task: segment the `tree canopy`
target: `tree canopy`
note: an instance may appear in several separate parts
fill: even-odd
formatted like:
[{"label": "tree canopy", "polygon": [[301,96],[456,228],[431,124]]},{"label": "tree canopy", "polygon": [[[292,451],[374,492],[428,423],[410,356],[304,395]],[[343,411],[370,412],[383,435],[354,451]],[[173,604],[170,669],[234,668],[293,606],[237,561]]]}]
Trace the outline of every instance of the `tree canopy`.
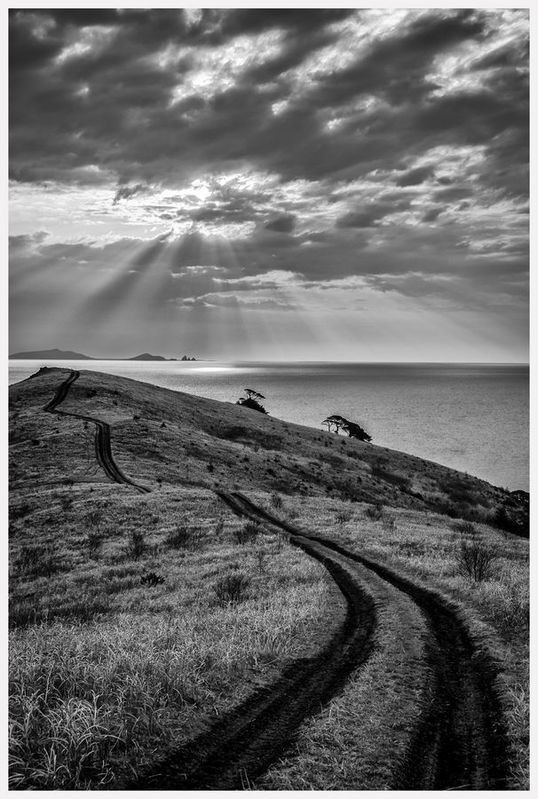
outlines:
[{"label": "tree canopy", "polygon": [[259,401],[261,399],[266,399],[263,395],[252,389],[244,388],[246,396],[239,399],[236,404],[253,409],[262,413],[267,414],[267,411]]},{"label": "tree canopy", "polygon": [[341,428],[351,438],[355,438],[362,441],[369,442],[371,441],[371,436],[359,425],[346,419],[339,415],[332,415],[323,420],[322,425],[326,425],[329,432],[334,428],[334,431],[338,434]]}]

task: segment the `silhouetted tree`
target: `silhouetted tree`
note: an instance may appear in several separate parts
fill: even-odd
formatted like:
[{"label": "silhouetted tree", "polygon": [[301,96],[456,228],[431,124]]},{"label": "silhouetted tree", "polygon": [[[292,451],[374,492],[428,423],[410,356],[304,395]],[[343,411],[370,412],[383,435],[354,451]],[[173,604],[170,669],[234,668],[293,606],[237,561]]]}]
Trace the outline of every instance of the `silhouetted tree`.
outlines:
[{"label": "silhouetted tree", "polygon": [[326,425],[329,433],[334,426],[334,431],[338,434],[341,428],[351,438],[355,438],[362,441],[371,442],[371,436],[359,425],[346,419],[339,415],[332,415],[323,420],[322,425]]},{"label": "silhouetted tree", "polygon": [[356,438],[362,441],[371,442],[371,436],[359,425],[352,422],[347,422],[345,429],[348,434],[349,438]]},{"label": "silhouetted tree", "polygon": [[347,422],[344,418],[338,415],[331,415],[324,420],[321,424],[327,424],[328,429],[329,433],[331,430],[331,426],[334,426],[335,431],[338,435],[340,429],[344,427]]},{"label": "silhouetted tree", "polygon": [[245,390],[246,397],[241,397],[236,403],[236,404],[256,410],[262,413],[266,414],[268,413],[258,400],[266,398],[263,395],[256,391],[255,390],[246,388]]},{"label": "silhouetted tree", "polygon": [[265,397],[260,393],[255,390],[247,388],[244,389],[244,390],[247,396],[247,398],[251,398],[256,400],[265,399]]}]

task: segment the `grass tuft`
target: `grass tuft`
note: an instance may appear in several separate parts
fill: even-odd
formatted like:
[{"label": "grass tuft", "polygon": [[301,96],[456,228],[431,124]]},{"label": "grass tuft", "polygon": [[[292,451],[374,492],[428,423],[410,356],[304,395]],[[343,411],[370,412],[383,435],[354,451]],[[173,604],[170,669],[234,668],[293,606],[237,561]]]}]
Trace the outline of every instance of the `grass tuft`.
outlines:
[{"label": "grass tuft", "polygon": [[235,604],[244,601],[247,597],[251,580],[249,576],[243,572],[233,572],[218,580],[214,587],[218,603],[222,605]]}]

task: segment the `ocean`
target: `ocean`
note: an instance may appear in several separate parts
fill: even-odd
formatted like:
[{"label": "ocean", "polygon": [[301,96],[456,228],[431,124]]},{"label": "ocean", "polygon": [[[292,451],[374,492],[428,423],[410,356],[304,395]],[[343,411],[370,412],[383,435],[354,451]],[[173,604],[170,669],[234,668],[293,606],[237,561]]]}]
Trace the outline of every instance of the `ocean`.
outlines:
[{"label": "ocean", "polygon": [[358,423],[372,436],[372,443],[403,451],[468,473],[510,490],[520,489],[529,490],[529,367],[524,365],[486,364],[414,364],[292,363],[200,362],[46,361],[11,360],[9,364],[9,384],[24,379],[44,364],[102,371],[217,400],[235,402],[247,387],[264,394],[263,404],[273,417],[320,429],[322,419],[332,414],[338,414]]}]

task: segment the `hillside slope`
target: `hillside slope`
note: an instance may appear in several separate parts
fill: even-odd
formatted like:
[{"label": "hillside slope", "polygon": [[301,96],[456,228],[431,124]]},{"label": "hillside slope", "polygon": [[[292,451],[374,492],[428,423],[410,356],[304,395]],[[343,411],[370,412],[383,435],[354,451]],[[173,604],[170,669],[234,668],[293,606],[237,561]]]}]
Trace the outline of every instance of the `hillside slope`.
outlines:
[{"label": "hillside slope", "polygon": [[[516,523],[526,501],[471,477],[401,453],[273,419],[243,407],[200,398],[109,375],[58,368],[45,368],[10,389],[10,786],[17,789],[230,788],[383,790],[387,789],[526,786],[527,746],[528,542],[486,524],[452,520],[442,513]],[[465,556],[475,552],[481,556],[480,574]]]},{"label": "hillside slope", "polygon": [[[103,373],[83,371],[64,402],[63,410],[100,418],[110,425],[115,460],[134,479],[155,485],[274,490],[288,494],[323,495],[348,500],[435,511],[455,517],[491,521],[497,517],[507,529],[525,534],[521,499],[482,480],[411,455],[315,429],[285,422],[243,407],[194,396]],[[17,462],[13,476],[16,488],[26,472],[25,460],[61,458],[66,478],[80,480],[80,460],[74,456],[83,439],[83,425],[75,420],[52,420],[42,409],[69,370],[50,368],[10,388],[10,406],[18,410],[11,443],[17,446]],[[40,442],[37,432],[41,427],[48,432]]]}]

